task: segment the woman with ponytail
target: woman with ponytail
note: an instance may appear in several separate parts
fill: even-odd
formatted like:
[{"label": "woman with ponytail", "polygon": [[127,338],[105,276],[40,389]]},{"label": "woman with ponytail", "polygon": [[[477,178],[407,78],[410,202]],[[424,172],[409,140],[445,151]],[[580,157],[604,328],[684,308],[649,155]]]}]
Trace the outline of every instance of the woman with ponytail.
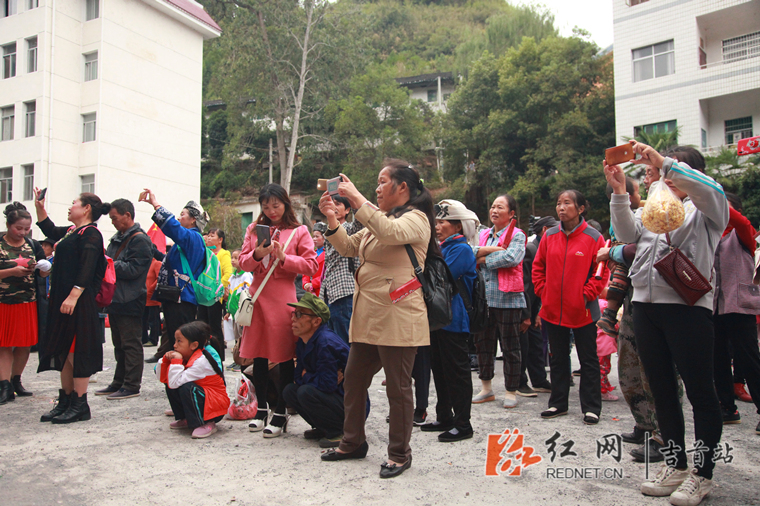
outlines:
[{"label": "woman with ponytail", "polygon": [[323,454],[321,459],[329,461],[364,458],[368,452],[365,430],[367,392],[375,374],[383,367],[386,378],[386,390],[390,406],[388,460],[381,465],[380,478],[388,478],[398,476],[412,464],[410,443],[414,409],[411,380],[417,347],[430,345],[427,311],[421,287],[407,286],[417,280],[405,245],[410,245],[420,266],[424,266],[427,255],[441,255],[434,233],[435,221],[432,197],[417,172],[407,161],[391,159],[384,162],[378,178],[376,206],[369,202],[343,174],[339,189],[340,196],[348,199],[357,219],[365,228],[350,237],[338,221],[336,205],[328,193],[322,194],[320,209],[327,219],[328,227],[325,237],[343,257],[360,257],[360,264],[355,275],[356,285],[350,331],[351,347],[345,373],[345,408],[344,435],[339,447]]},{"label": "woman with ponytail", "polygon": [[218,345],[209,325],[201,321],[195,321],[181,326],[175,333],[174,351],[167,352],[156,367],[155,371],[160,381],[166,385],[166,391],[175,419],[170,425],[170,429],[193,429],[192,439],[206,438],[217,432],[216,423],[220,421],[226,413],[230,404],[220,358],[216,350]]},{"label": "woman with ponytail", "polygon": [[45,236],[55,241],[55,266],[51,275],[46,338],[39,346],[39,372],[50,370],[61,371],[61,387],[57,404],[52,410],[41,417],[41,421],[62,424],[91,419],[87,397],[87,390],[90,376],[103,369],[102,333],[98,309],[95,299],[106,271],[103,236],[95,224],[101,216],[110,212],[111,203],[103,203],[97,195],[90,193],[83,193],[73,201],[68,211],[68,219],[73,225],[69,227],[57,227],[48,216],[45,207],[45,199],[39,200],[40,190],[35,188],[35,204],[37,216],[37,225]]}]

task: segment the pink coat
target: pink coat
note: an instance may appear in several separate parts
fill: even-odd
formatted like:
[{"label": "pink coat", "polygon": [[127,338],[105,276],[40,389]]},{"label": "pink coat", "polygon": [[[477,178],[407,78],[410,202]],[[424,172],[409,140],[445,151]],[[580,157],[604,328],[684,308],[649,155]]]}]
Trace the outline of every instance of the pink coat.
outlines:
[{"label": "pink coat", "polygon": [[[512,267],[498,269],[499,290],[506,293],[524,292],[523,270],[522,263]],[[508,230],[504,232],[499,242],[499,246],[504,248],[508,247],[517,232],[523,232],[514,226],[507,243],[506,238]],[[492,228],[481,231],[479,239],[479,246],[485,246],[489,236],[492,232]]]},{"label": "pink coat", "polygon": [[[610,355],[617,352],[617,343],[616,339],[610,336],[600,329],[597,330],[597,353],[600,358]],[[600,298],[598,300],[601,313],[607,308],[607,300]]]},{"label": "pink coat", "polygon": [[[272,362],[279,363],[292,359],[295,355],[296,336],[292,333],[290,316],[293,308],[286,304],[296,302],[295,280],[297,273],[313,276],[319,269],[313,241],[306,227],[300,225],[297,229],[281,230],[279,244],[284,245],[291,233],[297,234],[290,243],[286,251],[286,261],[278,264],[255,304],[250,327],[244,327],[240,348],[240,356],[244,358],[266,358]],[[253,281],[250,287],[251,296],[255,293],[263,280],[274,259],[270,256],[268,267],[253,258],[253,254],[257,244],[256,224],[252,223],[247,229],[239,260],[240,266],[243,270],[253,273]]]}]

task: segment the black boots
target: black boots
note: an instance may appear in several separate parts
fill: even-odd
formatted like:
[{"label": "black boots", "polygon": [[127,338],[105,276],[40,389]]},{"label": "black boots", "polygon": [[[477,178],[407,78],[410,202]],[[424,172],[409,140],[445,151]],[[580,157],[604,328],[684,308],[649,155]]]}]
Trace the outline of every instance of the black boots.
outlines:
[{"label": "black boots", "polygon": [[73,391],[72,394],[67,394],[63,389],[59,389],[59,396],[58,401],[54,408],[50,411],[42,416],[40,420],[42,422],[50,422],[53,418],[61,415],[66,412],[70,404],[71,398],[72,395],[75,395]]},{"label": "black boots", "polygon": [[6,404],[8,401],[12,401],[15,399],[14,390],[11,382],[7,380],[2,380],[4,381],[0,381],[0,405]]},{"label": "black boots", "polygon": [[75,391],[70,394],[70,402],[67,410],[62,414],[51,419],[53,424],[66,424],[80,421],[91,420],[91,414],[89,406],[87,402],[87,393],[83,394],[80,398]]},{"label": "black boots", "polygon": [[13,376],[11,382],[16,394],[20,397],[24,397],[33,396],[33,393],[29,391],[24,388],[21,382],[21,375],[16,375],[18,376]]}]

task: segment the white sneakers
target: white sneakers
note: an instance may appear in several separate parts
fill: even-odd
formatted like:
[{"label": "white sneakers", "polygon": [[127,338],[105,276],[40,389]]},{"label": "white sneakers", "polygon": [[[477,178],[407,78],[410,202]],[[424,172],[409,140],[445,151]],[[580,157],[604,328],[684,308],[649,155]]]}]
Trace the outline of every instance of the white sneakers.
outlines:
[{"label": "white sneakers", "polygon": [[493,391],[486,392],[482,391],[475,395],[472,399],[472,404],[478,404],[492,401],[496,400]]},{"label": "white sneakers", "polygon": [[712,480],[697,475],[695,470],[680,470],[664,465],[653,479],[645,482],[641,485],[641,494],[660,497],[670,496],[670,503],[675,506],[697,506],[712,489]]},{"label": "white sneakers", "polygon": [[695,468],[681,484],[676,491],[671,494],[670,499],[670,503],[675,506],[696,506],[701,503],[702,499],[711,492],[713,485],[712,480],[697,475]]}]

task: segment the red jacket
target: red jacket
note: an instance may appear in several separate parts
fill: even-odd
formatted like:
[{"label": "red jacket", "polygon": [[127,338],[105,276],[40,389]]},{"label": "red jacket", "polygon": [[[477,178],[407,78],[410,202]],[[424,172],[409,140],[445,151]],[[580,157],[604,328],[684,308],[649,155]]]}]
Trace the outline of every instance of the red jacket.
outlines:
[{"label": "red jacket", "polygon": [[583,220],[569,236],[560,230],[561,224],[547,231],[542,238],[533,263],[532,276],[536,295],[541,298],[542,304],[539,316],[548,322],[570,328],[580,328],[593,322],[587,305],[594,303],[605,284],[605,279],[595,280],[596,258],[597,251],[604,246],[604,239],[599,232]]}]

